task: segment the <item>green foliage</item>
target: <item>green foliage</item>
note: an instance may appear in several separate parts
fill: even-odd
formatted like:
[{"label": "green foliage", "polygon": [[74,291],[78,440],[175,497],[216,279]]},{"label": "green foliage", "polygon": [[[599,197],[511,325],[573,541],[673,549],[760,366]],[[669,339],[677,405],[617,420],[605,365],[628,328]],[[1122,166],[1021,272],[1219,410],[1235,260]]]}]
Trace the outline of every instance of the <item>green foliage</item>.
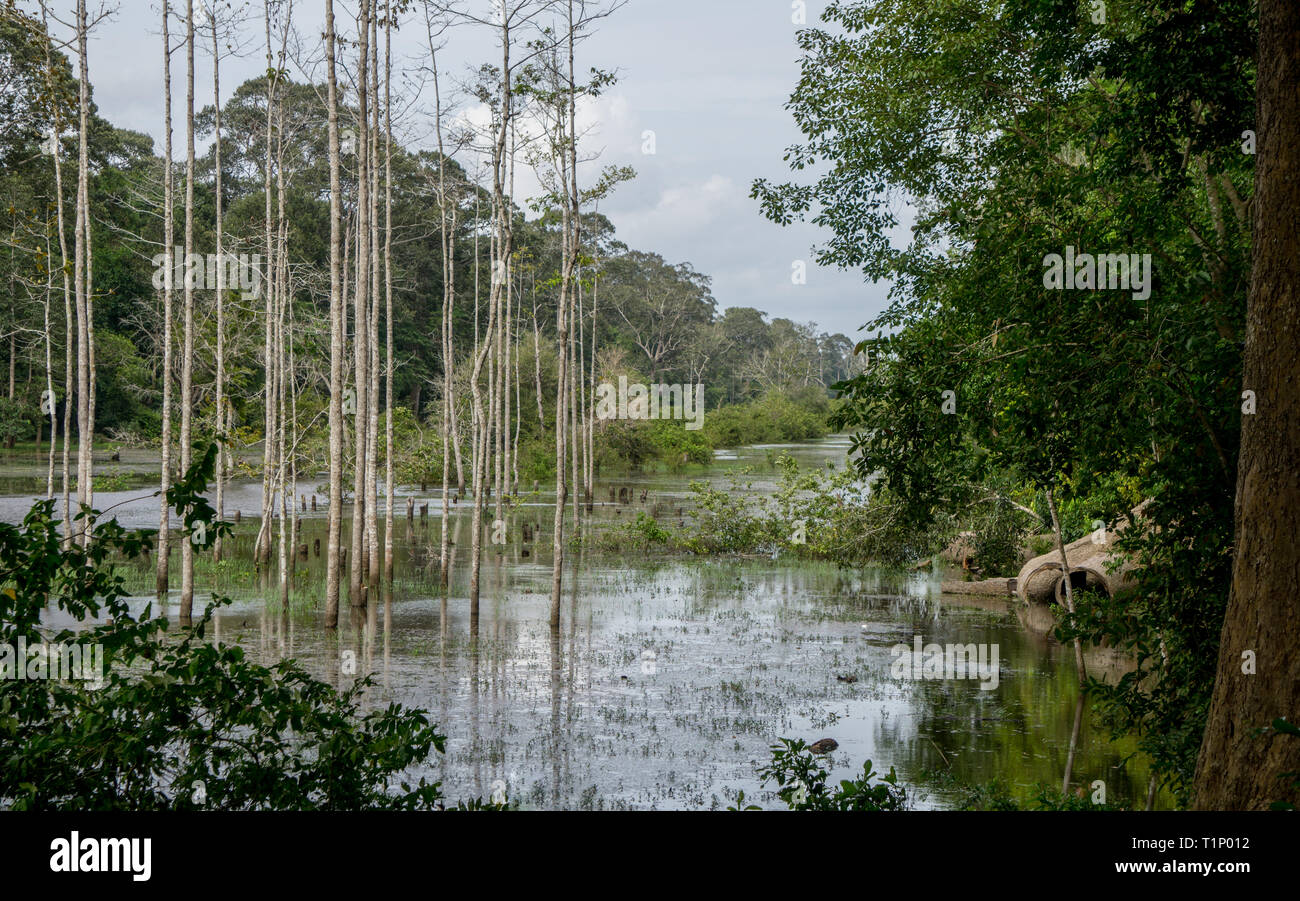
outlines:
[{"label": "green foliage", "polygon": [[792,442],[824,437],[829,431],[830,402],[824,391],[802,391],[792,394],[774,390],[754,401],[721,407],[706,414],[704,432],[713,447],[734,447],[767,442]]},{"label": "green foliage", "polygon": [[[152,532],[123,530],[115,520],[100,523],[89,508],[78,513],[77,522],[93,529],[86,546],[61,543],[52,501],[36,503],[20,527],[0,523],[0,641],[13,647],[22,637],[29,645],[46,640],[82,649],[103,648],[103,687],[67,680],[0,680],[0,807],[27,810],[287,809],[348,810],[367,808],[430,809],[441,799],[439,783],[407,784],[402,775],[445,744],[423,712],[394,705],[361,715],[361,697],[371,682],[365,678],[342,692],[311,677],[291,659],[264,666],[247,661],[243,648],[205,640],[215,610],[229,601],[214,598],[197,621],[169,636],[166,616],[151,617],[151,605],[134,615],[114,560],[135,558],[152,545]],[[166,494],[190,535],[204,522],[207,544],[227,529],[202,496],[215,463],[215,446],[209,446],[198,462]],[[49,634],[42,627],[42,613],[50,603],[86,626]]]},{"label": "green foliage", "polygon": [[[693,499],[688,530],[675,537],[679,546],[701,554],[792,554],[802,558],[828,561],[851,567],[872,563],[898,567],[928,552],[940,540],[941,528],[920,535],[905,527],[897,499],[876,490],[852,468],[827,471],[802,471],[790,455],[780,454],[772,460],[780,472],[780,484],[769,497],[754,490],[749,467],[729,471],[725,488],[698,481],[690,483]],[[951,522],[944,521],[943,528],[951,528]]]},{"label": "green foliage", "polygon": [[741,478],[749,472],[745,470],[728,472],[729,488],[725,491],[700,481],[692,481],[689,486],[693,496],[693,505],[688,514],[695,528],[682,541],[683,546],[696,553],[708,554],[725,553],[751,553],[761,550],[773,537],[771,529],[763,516],[751,509],[751,501],[747,496],[753,483],[742,483]]},{"label": "green foliage", "polygon": [[[867,365],[839,387],[845,397],[835,425],[853,431],[859,469],[897,502],[898,523],[920,536],[946,514],[980,500],[980,486],[1002,482],[1054,490],[1067,538],[1085,534],[1094,518],[1111,523],[1145,500],[1147,521],[1120,539],[1138,584],[1131,597],[1096,601],[1078,627],[1087,642],[1104,642],[1135,657],[1139,667],[1114,686],[1090,685],[1104,721],[1117,734],[1134,735],[1167,786],[1185,801],[1206,717],[1230,575],[1233,495],[1237,456],[1253,157],[1240,151],[1242,130],[1252,128],[1255,22],[1250,0],[1209,3],[1144,0],[1108,3],[1107,24],[1095,24],[1074,4],[980,0],[955,6],[947,0],[842,0],[828,4],[820,24],[797,33],[805,58],[789,107],[805,138],[786,157],[798,178],[822,172],[809,183],[755,182],[753,192],[768,217],[783,224],[807,217],[831,233],[819,260],[892,282],[891,304],[856,348]],[[1056,291],[1044,286],[1044,262],[1069,247],[1088,253],[1151,254],[1149,290]],[[900,248],[891,243],[903,202],[919,211],[909,242]]]},{"label": "green foliage", "polygon": [[899,783],[892,767],[887,775],[878,779],[870,761],[865,762],[860,778],[840,781],[837,785],[831,785],[829,771],[802,740],[781,738],[771,749],[771,761],[759,771],[764,785],[775,783],[779,797],[791,810],[852,811],[898,811],[906,808],[906,791]]},{"label": "green foliage", "polygon": [[12,447],[16,441],[30,437],[34,428],[33,410],[30,404],[19,398],[0,397],[0,439],[6,447]]},{"label": "green foliage", "polygon": [[1025,516],[1003,497],[997,497],[988,505],[990,509],[972,539],[975,558],[985,577],[1013,576],[1020,570],[1025,532],[1023,521]]},{"label": "green foliage", "polygon": [[1059,789],[1037,784],[1028,799],[1017,798],[1006,784],[998,779],[994,781],[969,788],[957,803],[957,809],[968,811],[1083,811],[1128,810],[1125,806],[1107,803],[1095,804],[1085,790],[1062,794]]}]

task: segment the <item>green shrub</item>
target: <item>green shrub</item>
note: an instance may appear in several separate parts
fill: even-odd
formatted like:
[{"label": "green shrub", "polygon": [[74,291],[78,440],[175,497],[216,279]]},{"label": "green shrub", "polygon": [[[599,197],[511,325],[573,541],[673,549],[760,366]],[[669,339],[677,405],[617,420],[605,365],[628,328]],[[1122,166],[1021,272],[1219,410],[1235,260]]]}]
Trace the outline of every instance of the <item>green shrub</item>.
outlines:
[{"label": "green shrub", "polygon": [[[342,693],[310,676],[291,659],[264,666],[246,660],[243,648],[204,640],[215,610],[228,600],[213,600],[194,624],[169,637],[167,617],[132,614],[122,578],[111,561],[135,558],[152,546],[152,531],[126,531],[114,520],[97,524],[94,513],[84,508],[76,521],[94,529],[86,547],[62,545],[52,500],[35,504],[20,527],[0,523],[0,642],[11,646],[53,641],[85,653],[98,645],[103,663],[103,687],[67,680],[0,679],[0,808],[35,810],[285,809],[348,810],[370,808],[431,809],[441,799],[440,783],[407,785],[402,774],[445,745],[424,712],[393,705],[362,715],[359,701],[370,680],[364,678]],[[205,522],[207,543],[228,530],[202,496],[216,462],[214,445],[168,493],[168,501],[189,533]],[[48,634],[41,629],[42,613],[50,603],[80,622],[93,618],[102,624]]]},{"label": "green shrub", "polygon": [[[855,780],[841,780],[837,786],[830,786],[828,771],[802,740],[781,738],[779,743],[771,747],[772,760],[758,772],[764,784],[775,783],[778,788],[777,794],[790,810],[853,811],[897,811],[906,809],[906,791],[899,783],[892,767],[887,775],[878,779],[871,761],[865,761],[861,777]],[[737,808],[744,800],[742,792],[737,801]]]}]

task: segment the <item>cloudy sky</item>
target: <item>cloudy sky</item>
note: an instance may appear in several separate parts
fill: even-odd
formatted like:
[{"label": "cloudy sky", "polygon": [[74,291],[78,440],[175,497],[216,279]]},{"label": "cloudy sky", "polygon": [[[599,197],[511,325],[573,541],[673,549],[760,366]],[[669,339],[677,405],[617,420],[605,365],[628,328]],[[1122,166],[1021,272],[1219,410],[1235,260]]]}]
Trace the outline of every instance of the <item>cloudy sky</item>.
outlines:
[{"label": "cloudy sky", "polygon": [[[711,277],[719,307],[749,306],[850,336],[885,305],[886,286],[866,283],[859,274],[814,267],[809,249],[822,238],[812,226],[781,228],[766,221],[748,195],[753,178],[784,176],[783,150],[799,137],[784,104],[798,77],[798,60],[791,0],[629,0],[579,48],[578,67],[617,70],[619,82],[582,112],[588,125],[585,152],[601,155],[588,172],[613,164],[633,166],[639,176],[602,205],[625,244],[660,254],[672,262],[688,261]],[[96,28],[89,50],[91,78],[100,112],[116,124],[150,134],[161,144],[159,3],[155,0],[117,0],[116,11]],[[491,34],[480,28],[462,27],[447,32],[439,59],[445,81],[468,81],[473,67],[498,58]],[[256,17],[245,26],[246,55],[222,61],[223,95],[265,68],[260,1],[249,4]],[[292,20],[302,36],[301,61],[289,67],[296,80],[319,56],[323,0],[295,0]],[[394,39],[394,67],[415,73],[429,58],[422,14],[415,13]],[[172,59],[176,147],[183,151],[184,52]],[[432,93],[401,124],[408,142],[427,141]],[[196,61],[200,106],[210,97],[210,59],[202,49]],[[340,30],[350,30],[355,0],[337,0]],[[807,284],[792,285],[791,267],[796,260],[808,260]],[[536,192],[536,183],[521,168],[520,199]],[[815,22],[824,2],[807,0],[807,21]],[[643,134],[654,132],[654,155],[644,153]],[[459,113],[474,120],[482,113],[463,101]],[[56,0],[55,8],[71,7],[69,0]]]}]

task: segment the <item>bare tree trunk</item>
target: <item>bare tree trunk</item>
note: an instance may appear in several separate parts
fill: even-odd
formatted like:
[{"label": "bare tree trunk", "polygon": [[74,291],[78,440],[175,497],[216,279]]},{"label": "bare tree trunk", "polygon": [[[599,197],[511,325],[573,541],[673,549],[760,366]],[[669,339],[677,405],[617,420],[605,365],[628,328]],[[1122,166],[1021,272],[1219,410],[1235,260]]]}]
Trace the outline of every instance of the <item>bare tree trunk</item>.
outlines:
[{"label": "bare tree trunk", "polygon": [[172,311],[174,284],[174,203],[169,26],[170,8],[168,0],[163,0],[162,22],[164,51],[164,114],[165,122],[163,162],[164,198],[163,232],[164,248],[163,330],[162,397],[160,464],[160,519],[155,578],[155,591],[159,598],[166,598],[169,590],[170,528],[170,509],[165,495],[171,483],[172,407]]},{"label": "bare tree trunk", "polygon": [[[511,461],[512,473],[511,477],[512,495],[517,495],[519,486],[518,466],[520,427],[522,418],[520,367],[519,358],[521,330],[519,308],[516,302],[512,319],[514,335],[514,340],[512,354],[514,365],[515,413],[513,420],[514,424],[513,447],[511,454]],[[519,294],[522,295],[522,279],[519,283]]]},{"label": "bare tree trunk", "polygon": [[[57,407],[54,401],[52,340],[50,310],[54,288],[52,266],[46,266],[47,280],[43,312],[46,386],[45,391],[46,402],[49,406],[50,428],[50,443],[48,458],[45,498],[52,501],[54,493],[54,478],[57,435]],[[50,261],[52,248],[49,236],[49,223],[47,214],[46,231],[46,259]]]},{"label": "bare tree trunk", "polygon": [[343,441],[344,424],[342,407],[344,338],[344,299],[342,293],[342,259],[340,159],[338,119],[338,99],[333,0],[326,0],[326,33],[328,129],[330,180],[330,326],[329,485],[326,593],[326,627],[337,629],[340,588],[340,572]]},{"label": "bare tree trunk", "polygon": [[1294,88],[1300,76],[1300,7],[1292,0],[1260,0],[1256,127],[1259,137],[1255,168],[1253,264],[1247,311],[1244,388],[1256,393],[1258,411],[1243,417],[1236,492],[1236,537],[1232,587],[1221,636],[1216,680],[1196,773],[1194,806],[1199,809],[1264,809],[1277,800],[1299,805],[1300,739],[1272,731],[1258,732],[1278,718],[1294,718],[1300,707],[1300,551],[1295,538],[1300,529],[1300,402],[1294,389],[1300,376],[1300,357],[1295,338],[1300,326],[1300,293],[1297,289],[1300,230],[1295,211],[1300,204],[1300,96]]},{"label": "bare tree trunk", "polygon": [[532,292],[532,320],[534,340],[534,355],[535,369],[534,373],[536,401],[539,428],[544,429],[545,425],[542,390],[541,366],[540,362],[541,342],[536,300],[536,287],[535,275],[531,282]]},{"label": "bare tree trunk", "polygon": [[385,582],[391,585],[394,573],[393,522],[393,497],[395,485],[393,468],[394,440],[393,415],[393,392],[394,354],[391,256],[392,251],[392,153],[391,90],[391,35],[393,12],[391,0],[386,0],[385,15],[385,50],[384,99],[385,133],[384,208],[385,212],[384,242],[385,320],[386,324],[385,441],[385,498],[384,555],[383,570]]},{"label": "bare tree trunk", "polygon": [[[585,486],[588,506],[590,511],[594,490],[594,447],[595,413],[594,399],[597,388],[597,361],[598,305],[600,274],[600,260],[598,243],[593,241],[593,284],[591,314],[592,325],[590,350],[589,375],[590,396],[593,402],[587,405],[585,435],[587,446],[587,469]],[[599,205],[597,200],[596,213]]]},{"label": "bare tree trunk", "polygon": [[[483,412],[479,382],[483,364],[500,338],[500,313],[508,263],[512,250],[512,219],[509,200],[506,196],[507,141],[513,117],[512,50],[512,16],[502,5],[499,25],[502,58],[500,107],[493,137],[492,160],[493,195],[492,199],[493,231],[489,301],[489,320],[475,364],[471,385],[474,396],[475,416],[479,423],[478,460],[475,471],[470,593],[472,627],[477,624],[482,545],[483,484],[488,476],[488,458],[492,451],[491,442],[494,411]],[[496,382],[500,349],[498,344],[489,381]],[[498,438],[501,430],[496,422]]]},{"label": "bare tree trunk", "polygon": [[557,364],[556,454],[556,501],[553,532],[554,551],[550,625],[555,629],[559,624],[564,554],[564,509],[568,487],[565,475],[565,455],[569,412],[566,408],[570,397],[568,362],[570,335],[569,310],[572,306],[573,283],[579,257],[581,234],[579,216],[580,208],[576,169],[577,153],[573,2],[569,0],[567,26],[568,70],[567,112],[568,116],[568,141],[559,144],[561,150],[560,169],[567,169],[566,190],[564,221],[566,235],[559,306],[557,313],[557,341],[559,358]]},{"label": "bare tree trunk", "polygon": [[357,83],[358,97],[358,133],[356,142],[358,162],[358,221],[354,300],[354,384],[356,399],[354,422],[354,496],[349,584],[350,600],[354,608],[363,604],[361,586],[363,577],[367,574],[365,523],[367,490],[366,486],[369,364],[367,356],[369,329],[368,325],[370,270],[370,213],[368,72],[371,1],[361,0],[358,25],[360,39]]},{"label": "bare tree trunk", "polygon": [[[226,264],[223,239],[223,181],[221,143],[222,137],[220,83],[219,75],[220,57],[217,8],[215,3],[211,10],[213,61],[214,139],[214,155],[215,249],[217,264],[215,299],[216,317],[216,421],[215,425],[218,448],[215,473],[216,489],[216,515],[218,520],[224,519],[224,493],[226,442],[225,354],[225,318]],[[222,537],[219,530],[214,539],[213,560],[219,562],[222,556]]]},{"label": "bare tree trunk", "polygon": [[378,0],[371,0],[370,76],[369,87],[372,116],[370,131],[369,170],[371,193],[370,225],[371,265],[371,286],[367,338],[368,386],[367,395],[369,399],[366,453],[366,529],[367,558],[366,580],[371,587],[376,586],[380,573],[380,566],[377,513],[379,384],[380,370],[378,327],[380,296],[379,209],[379,163],[378,146],[380,131],[378,43]]},{"label": "bare tree trunk", "polygon": [[[195,86],[193,0],[187,0],[186,13],[187,79],[186,131],[187,155],[186,169],[184,243],[187,267],[184,288],[184,309],[181,387],[180,467],[183,474],[190,468],[192,456],[194,322],[194,290],[195,272],[190,265],[194,252],[194,191],[195,169],[194,94]],[[194,586],[194,546],[188,535],[182,543],[182,583],[180,605],[180,620],[187,623],[191,618]]]},{"label": "bare tree trunk", "polygon": [[[77,355],[78,447],[77,494],[79,506],[93,504],[93,421],[90,400],[93,365],[90,349],[91,281],[90,272],[88,174],[89,82],[87,52],[87,17],[85,0],[78,0],[76,32],[79,60],[79,142],[77,205],[75,231],[74,272],[78,340]],[[76,527],[83,544],[88,544],[90,536],[84,519]]]},{"label": "bare tree trunk", "polygon": [[292,342],[291,332],[287,330],[287,311],[290,305],[292,289],[288,264],[286,202],[283,153],[283,99],[277,101],[276,159],[278,245],[277,250],[276,356],[277,388],[277,474],[279,501],[279,592],[283,614],[288,614],[290,598],[290,545],[294,533],[286,528],[291,524],[289,508],[292,501],[287,492],[287,483],[290,451],[287,446],[286,421],[287,408],[286,394],[292,390],[292,376],[286,365],[287,348]]},{"label": "bare tree trunk", "polygon": [[[53,103],[53,131],[52,156],[55,179],[56,219],[62,276],[65,319],[65,350],[63,440],[61,456],[61,481],[64,548],[68,548],[73,540],[70,493],[70,443],[72,410],[75,392],[73,358],[73,294],[68,265],[61,158],[62,154],[62,126],[58,103]],[[51,53],[48,34],[47,6],[41,2],[42,21],[47,37],[45,48],[48,78],[51,91],[53,91]]]},{"label": "bare tree trunk", "polygon": [[[1076,613],[1069,565],[1052,489],[1048,488],[1045,493],[1051,515],[1053,531],[1056,539],[1064,577],[1064,592],[1067,608],[1072,624]],[[1077,677],[1081,690],[1086,683],[1086,675],[1081,642],[1077,637],[1073,641]]]},{"label": "bare tree trunk", "polygon": [[270,563],[274,509],[272,499],[275,431],[274,314],[273,286],[275,278],[275,240],[273,230],[272,193],[272,145],[274,96],[277,80],[274,70],[270,19],[271,15],[270,0],[264,0],[264,22],[266,49],[266,96],[265,143],[263,184],[264,190],[264,229],[266,250],[264,300],[264,408],[261,522],[254,550],[255,565],[259,568]]},{"label": "bare tree trunk", "polygon": [[441,99],[437,55],[431,21],[426,11],[426,27],[433,81],[435,106],[435,127],[438,151],[438,197],[443,274],[442,339],[443,393],[442,428],[442,507],[440,549],[440,585],[445,590],[449,585],[450,551],[449,543],[451,446],[455,421],[454,392],[454,246],[458,207],[454,202],[449,216],[445,178],[446,160],[443,138]]}]

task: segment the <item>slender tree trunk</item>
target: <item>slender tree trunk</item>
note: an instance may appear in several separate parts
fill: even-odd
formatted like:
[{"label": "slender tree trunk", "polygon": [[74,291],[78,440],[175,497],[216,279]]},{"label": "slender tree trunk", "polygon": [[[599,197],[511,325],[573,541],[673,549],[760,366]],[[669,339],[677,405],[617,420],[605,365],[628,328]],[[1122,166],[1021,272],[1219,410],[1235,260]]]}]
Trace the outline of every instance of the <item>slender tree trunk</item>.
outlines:
[{"label": "slender tree trunk", "polygon": [[[187,70],[186,141],[187,149],[185,200],[185,239],[186,274],[184,286],[184,310],[181,391],[180,466],[182,473],[187,472],[191,464],[192,452],[194,341],[194,291],[195,271],[190,265],[195,250],[194,233],[195,132],[194,119],[195,68],[194,63],[195,39],[193,15],[193,0],[187,0],[186,14]],[[182,544],[182,583],[180,605],[180,618],[183,623],[191,619],[194,587],[194,545],[188,534]]]},{"label": "slender tree trunk", "polygon": [[394,440],[393,415],[393,396],[394,352],[391,255],[392,249],[392,153],[391,90],[391,33],[393,13],[391,0],[386,0],[385,17],[384,113],[385,119],[384,207],[385,215],[384,238],[385,326],[386,344],[385,421],[385,510],[383,574],[385,582],[391,585],[394,573],[393,520],[393,498],[395,485],[393,468]]},{"label": "slender tree trunk", "polygon": [[155,578],[155,591],[159,598],[166,598],[169,588],[170,532],[170,510],[165,494],[171,483],[172,407],[172,312],[175,264],[174,253],[174,201],[169,27],[170,9],[168,0],[163,0],[162,24],[163,42],[164,117],[165,121],[163,165],[164,197],[163,231],[164,253],[163,323],[162,397],[160,464],[160,519]]},{"label": "slender tree trunk", "polygon": [[[473,372],[471,385],[479,437],[475,475],[470,594],[472,627],[477,624],[482,546],[482,520],[484,483],[489,475],[488,467],[492,435],[493,411],[483,411],[479,382],[483,366],[500,334],[499,318],[508,262],[512,252],[512,219],[509,201],[505,193],[507,142],[513,115],[513,94],[511,57],[512,41],[511,15],[502,15],[500,25],[502,61],[500,107],[492,151],[492,167],[493,189],[492,208],[494,225],[491,252],[491,273],[489,297],[489,319]],[[499,348],[489,378],[495,382]]]},{"label": "slender tree trunk", "polygon": [[49,234],[50,223],[47,215],[46,230],[46,239],[47,281],[43,313],[45,362],[45,396],[49,407],[50,427],[50,443],[48,458],[45,499],[52,500],[54,493],[54,478],[57,435],[57,411],[53,384],[53,358],[50,310],[54,288],[52,265],[48,265],[52,257],[52,249]]},{"label": "slender tree trunk", "polygon": [[358,162],[358,221],[354,300],[354,386],[356,398],[356,410],[354,418],[354,496],[349,584],[350,600],[354,608],[363,605],[361,586],[367,572],[365,529],[367,489],[366,485],[369,408],[368,316],[369,306],[371,232],[370,228],[369,97],[369,74],[370,0],[361,0],[358,24],[360,41],[357,83],[358,97],[358,133],[356,143]]},{"label": "slender tree trunk", "polygon": [[276,160],[278,246],[277,251],[276,362],[277,382],[277,475],[279,499],[279,592],[283,614],[288,614],[290,603],[290,546],[295,534],[287,530],[292,523],[289,507],[294,499],[288,496],[287,487],[290,451],[287,445],[288,438],[286,424],[287,408],[286,395],[293,390],[292,375],[286,364],[286,356],[293,339],[287,316],[292,294],[287,250],[288,236],[283,151],[284,122],[283,117],[283,99],[277,101]]},{"label": "slender tree trunk", "polygon": [[[215,425],[218,448],[215,473],[216,489],[216,516],[219,521],[224,519],[224,493],[226,448],[225,423],[225,316],[226,266],[223,237],[223,181],[221,143],[222,137],[220,83],[219,75],[220,53],[216,5],[211,10],[213,61],[214,138],[214,160],[215,250],[217,261],[215,300],[216,318],[216,421]],[[214,538],[213,559],[219,562],[222,556],[222,537],[219,531]]]},{"label": "slender tree trunk", "polygon": [[[1064,576],[1064,590],[1067,608],[1072,624],[1076,613],[1070,576],[1070,568],[1064,544],[1063,536],[1058,517],[1052,489],[1048,488],[1045,493],[1051,515],[1053,531],[1055,536]],[[1081,689],[1086,685],[1086,674],[1081,641],[1076,637],[1073,641],[1075,656],[1077,678]]]},{"label": "slender tree trunk", "polygon": [[566,236],[559,307],[557,314],[557,340],[559,357],[557,367],[556,450],[556,501],[553,532],[554,551],[551,608],[551,627],[557,628],[559,623],[564,554],[564,509],[568,487],[565,475],[567,434],[569,414],[567,407],[571,394],[569,366],[570,314],[573,303],[574,280],[579,258],[581,234],[579,217],[580,207],[576,170],[577,154],[573,3],[568,2],[567,37],[568,61],[567,122],[568,140],[560,142],[560,169],[567,169],[565,210],[564,221]]},{"label": "slender tree trunk", "polygon": [[[87,52],[87,17],[85,0],[78,0],[76,34],[79,59],[79,102],[77,211],[75,228],[74,273],[78,340],[77,359],[78,446],[77,495],[79,506],[93,503],[93,468],[92,464],[93,424],[90,395],[93,373],[90,349],[91,282],[90,273],[88,177],[89,82]],[[83,518],[76,527],[83,545],[90,541],[86,522]]]},{"label": "slender tree trunk", "polygon": [[540,357],[541,343],[539,321],[536,299],[536,285],[534,276],[531,283],[532,291],[532,319],[534,342],[534,355],[535,369],[534,374],[536,402],[539,428],[545,430],[545,423],[542,390],[542,383]]},{"label": "slender tree trunk", "polygon": [[370,400],[368,410],[366,468],[366,504],[367,582],[372,588],[377,585],[380,573],[380,557],[377,514],[378,452],[380,369],[378,326],[380,302],[380,281],[379,162],[378,145],[381,132],[380,123],[378,47],[378,0],[371,0],[370,77],[369,86],[372,116],[370,129],[369,174],[371,189],[370,233],[371,255],[371,283],[367,338],[368,386],[367,395]]},{"label": "slender tree trunk", "polygon": [[[72,412],[75,395],[73,355],[74,325],[72,279],[70,275],[64,211],[64,197],[62,175],[62,124],[58,106],[56,102],[53,106],[53,134],[52,157],[55,180],[56,216],[64,301],[65,324],[63,441],[61,455],[61,477],[63,528],[63,545],[69,548],[73,537],[70,492],[70,443]],[[53,93],[51,49],[48,39],[47,7],[42,2],[42,21],[47,37],[45,48],[48,83]]]},{"label": "slender tree trunk", "polygon": [[329,473],[329,493],[326,590],[326,627],[337,629],[340,588],[340,572],[343,440],[344,425],[342,408],[344,340],[344,300],[342,289],[341,181],[338,118],[338,98],[333,0],[325,0],[328,128],[330,183],[330,328]]},{"label": "slender tree trunk", "polygon": [[449,531],[450,517],[450,477],[453,431],[455,419],[454,400],[454,245],[458,206],[452,202],[450,213],[446,185],[446,159],[443,139],[441,99],[437,55],[431,21],[425,16],[433,81],[435,106],[435,127],[438,151],[438,197],[443,275],[442,333],[443,396],[442,423],[442,507],[440,545],[440,584],[444,590],[448,588],[450,563]]},{"label": "slender tree trunk", "polygon": [[272,499],[275,431],[274,313],[275,241],[273,230],[272,189],[272,145],[274,96],[277,78],[273,71],[270,0],[264,0],[263,14],[266,48],[266,102],[263,186],[264,190],[264,236],[266,252],[265,268],[266,276],[263,290],[264,310],[264,404],[261,521],[254,551],[255,566],[259,568],[270,563],[274,508]]},{"label": "slender tree trunk", "polygon": [[1247,311],[1244,388],[1256,393],[1257,412],[1243,416],[1235,508],[1236,537],[1232,587],[1222,631],[1216,680],[1196,773],[1194,806],[1199,809],[1264,809],[1277,800],[1300,805],[1300,737],[1259,731],[1283,716],[1294,723],[1300,707],[1300,550],[1295,538],[1300,532],[1300,401],[1295,389],[1300,377],[1300,350],[1295,339],[1300,330],[1300,220],[1300,92],[1300,7],[1292,0],[1260,0],[1256,127],[1259,137],[1255,168],[1253,264]]}]

